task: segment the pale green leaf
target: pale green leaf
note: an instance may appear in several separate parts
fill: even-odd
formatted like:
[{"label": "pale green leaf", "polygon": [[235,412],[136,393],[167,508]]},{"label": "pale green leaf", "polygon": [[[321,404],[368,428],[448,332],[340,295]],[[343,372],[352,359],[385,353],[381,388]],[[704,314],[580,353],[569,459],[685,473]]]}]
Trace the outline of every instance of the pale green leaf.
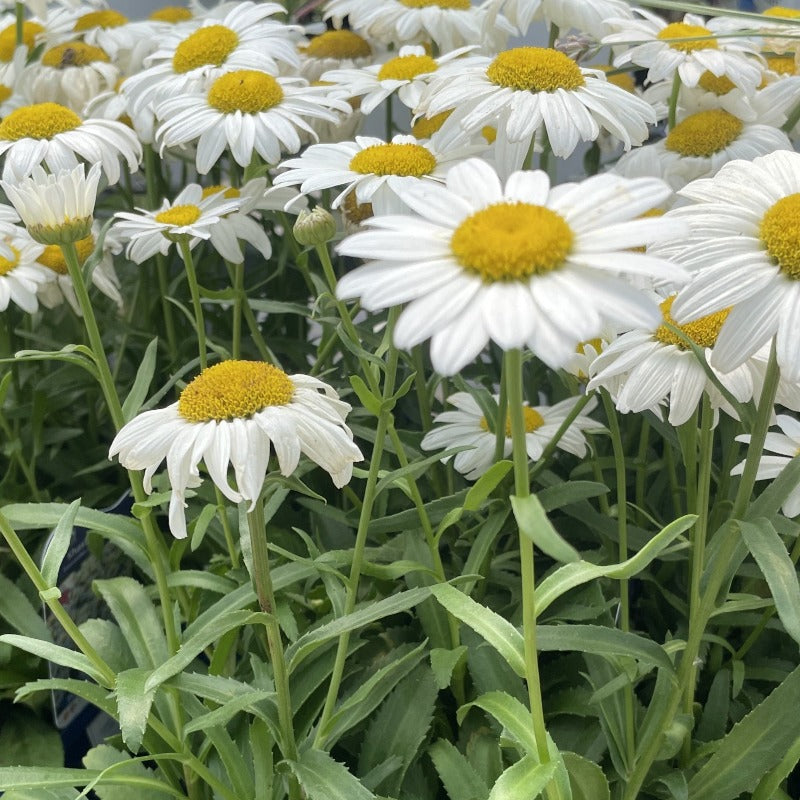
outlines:
[{"label": "pale green leaf", "polygon": [[433,762],[437,772],[446,790],[450,800],[486,800],[489,795],[489,790],[482,778],[479,776],[465,756],[449,741],[445,739],[440,739],[429,747],[428,752]]},{"label": "pale green leaf", "polygon": [[155,689],[145,690],[145,684],[151,672],[148,668],[138,667],[118,673],[116,681],[116,696],[118,715],[123,741],[130,751],[135,754],[139,749],[144,734],[155,693]]},{"label": "pale green leaf", "polygon": [[570,563],[580,561],[580,555],[555,529],[550,522],[542,505],[535,495],[524,497],[511,496],[510,500],[520,533],[532,541],[540,550],[556,560],[565,563]]},{"label": "pale green leaf", "polygon": [[552,762],[545,764],[540,764],[537,758],[526,754],[522,759],[506,769],[493,786],[488,800],[532,800],[540,795],[552,780],[556,770],[556,764]]},{"label": "pale green leaf", "polygon": [[330,755],[322,751],[310,749],[303,752],[297,761],[287,761],[289,766],[298,779],[309,800],[375,800],[375,795],[367,789],[341,764],[332,759]]},{"label": "pale green leaf", "polygon": [[46,545],[41,568],[42,575],[48,586],[55,588],[58,584],[58,576],[61,564],[68,550],[72,535],[74,530],[75,522],[81,503],[80,499],[77,499],[69,505],[60,519]]}]

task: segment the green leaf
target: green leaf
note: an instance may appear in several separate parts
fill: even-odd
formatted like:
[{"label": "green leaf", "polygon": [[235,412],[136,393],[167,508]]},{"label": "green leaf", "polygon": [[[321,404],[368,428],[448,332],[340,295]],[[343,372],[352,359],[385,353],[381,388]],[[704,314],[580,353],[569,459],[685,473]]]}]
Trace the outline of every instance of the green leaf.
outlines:
[{"label": "green leaf", "polygon": [[[164,796],[182,795],[156,778],[153,772],[138,761],[132,760],[129,755],[108,745],[100,745],[90,750],[83,759],[83,763],[88,769],[97,771],[99,776],[105,770],[109,770],[93,789],[94,794],[101,800],[141,800],[143,796],[149,799],[158,800]],[[124,782],[126,777],[131,786],[119,785],[116,781]],[[105,786],[106,779],[113,785]],[[146,788],[142,786],[142,782],[146,782]]]},{"label": "green leaf", "polygon": [[374,416],[379,416],[381,412],[382,399],[373,394],[362,379],[357,375],[350,375],[350,383],[364,408]]},{"label": "green leaf", "polygon": [[602,769],[599,765],[583,757],[571,752],[563,752],[562,754],[569,777],[572,792],[573,800],[610,800],[610,790],[608,782]]},{"label": "green leaf", "polygon": [[444,739],[440,739],[429,747],[428,753],[446,790],[450,800],[487,800],[489,793],[489,789],[464,755],[450,742]]},{"label": "green leaf", "polygon": [[713,755],[694,776],[689,783],[689,796],[711,800],[732,800],[745,792],[752,791],[764,774],[777,765],[797,739],[797,710],[800,705],[800,667],[796,667],[772,692],[768,697],[732,728]]},{"label": "green leaf", "polygon": [[750,505],[744,517],[749,521],[754,521],[760,517],[771,518],[776,515],[787,498],[796,488],[800,480],[800,458],[795,457],[789,462],[775,479],[770,482],[768,486]]},{"label": "green leaf", "polygon": [[37,789],[31,789],[15,790],[7,792],[3,795],[3,800],[75,800],[78,796],[77,790],[71,788],[53,789],[48,789],[41,788]]},{"label": "green leaf", "polygon": [[800,761],[800,736],[798,736],[779,763],[763,776],[752,795],[752,800],[771,800],[776,794],[781,784],[794,769]]},{"label": "green leaf", "polygon": [[19,765],[45,767],[49,766],[58,767],[63,764],[64,753],[60,735],[53,725],[45,722],[36,714],[24,705],[10,709],[4,709],[0,726],[0,766],[12,766]]},{"label": "green leaf", "polygon": [[123,415],[125,422],[130,421],[140,410],[146,398],[156,367],[158,339],[157,337],[150,341],[143,355],[132,387],[122,406]]},{"label": "green leaf", "polygon": [[548,486],[539,490],[537,496],[545,512],[549,512],[565,506],[608,493],[609,489],[605,484],[591,481],[570,480],[560,482],[552,486]]},{"label": "green leaf", "polygon": [[508,460],[502,460],[495,463],[483,474],[478,479],[468,491],[464,501],[463,508],[467,511],[475,511],[479,510],[483,503],[509,472],[513,466],[512,462]]},{"label": "green leaf", "polygon": [[87,675],[100,684],[105,679],[94,667],[89,659],[81,653],[44,641],[14,634],[0,635],[0,643],[8,644],[62,666],[79,671]]},{"label": "green leaf", "polygon": [[81,499],[77,499],[69,505],[58,522],[47,544],[42,563],[41,572],[44,579],[48,586],[55,588],[58,584],[58,574],[63,560],[68,550],[75,524],[75,520],[81,505]]},{"label": "green leaf", "polygon": [[467,652],[467,647],[462,645],[454,649],[435,648],[431,650],[430,654],[431,666],[439,689],[444,691],[450,684],[452,673],[456,666],[463,658]]},{"label": "green leaf", "polygon": [[741,522],[740,529],[744,540],[766,580],[773,598],[778,615],[788,635],[800,644],[800,589],[796,568],[789,555],[783,541],[769,520],[762,518],[751,523]]},{"label": "green leaf", "polygon": [[123,741],[132,753],[137,753],[147,726],[148,719],[155,693],[155,689],[145,691],[145,684],[152,670],[142,667],[138,667],[120,672],[116,679],[116,697],[119,722]]},{"label": "green leaf", "polygon": [[310,749],[304,752],[297,761],[287,761],[289,766],[298,779],[310,800],[375,800],[375,795],[367,789],[341,764],[332,759],[330,755],[322,751]]},{"label": "green leaf", "polygon": [[226,701],[220,707],[196,717],[186,724],[184,728],[186,734],[204,730],[217,725],[225,725],[238,714],[245,710],[250,710],[258,703],[266,699],[275,698],[275,692],[262,690],[252,690]]},{"label": "green leaf", "polygon": [[556,770],[556,763],[540,764],[537,758],[528,755],[506,769],[493,786],[488,800],[532,800],[543,792],[553,778]]},{"label": "green leaf", "polygon": [[563,539],[550,522],[541,503],[535,495],[524,497],[510,496],[511,504],[520,532],[534,543],[540,550],[556,560],[565,563],[571,563],[580,561],[580,555],[570,544]]},{"label": "green leaf", "polygon": [[40,612],[35,609],[28,598],[20,588],[0,572],[0,618],[13,629],[26,636],[47,641],[51,640],[50,632],[45,623]]},{"label": "green leaf", "polygon": [[431,588],[431,593],[451,614],[466,624],[491,644],[520,677],[525,677],[524,642],[521,634],[511,623],[488,608],[476,602],[449,584],[441,584]]}]

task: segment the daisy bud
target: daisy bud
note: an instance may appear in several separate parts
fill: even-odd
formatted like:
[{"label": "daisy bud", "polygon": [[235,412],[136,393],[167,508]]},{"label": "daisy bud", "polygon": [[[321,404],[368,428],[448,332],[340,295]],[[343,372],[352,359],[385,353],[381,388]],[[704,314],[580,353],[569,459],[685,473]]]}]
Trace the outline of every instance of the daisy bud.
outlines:
[{"label": "daisy bud", "polygon": [[318,205],[312,211],[302,210],[298,216],[293,228],[293,233],[297,242],[304,246],[315,246],[324,244],[333,239],[336,233],[336,222],[330,213]]}]

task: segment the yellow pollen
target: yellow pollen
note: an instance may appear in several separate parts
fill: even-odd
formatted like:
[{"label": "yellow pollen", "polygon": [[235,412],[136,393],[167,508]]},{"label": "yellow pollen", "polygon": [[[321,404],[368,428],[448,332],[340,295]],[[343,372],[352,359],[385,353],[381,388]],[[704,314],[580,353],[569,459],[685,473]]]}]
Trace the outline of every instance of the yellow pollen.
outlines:
[{"label": "yellow pollen", "polygon": [[75,24],[73,30],[76,32],[86,31],[95,28],[109,28],[120,27],[128,22],[128,18],[116,11],[112,10],[100,10],[85,14],[78,19]]},{"label": "yellow pollen", "polygon": [[[702,26],[679,22],[669,24],[657,34],[657,39],[668,42],[671,48],[685,52],[706,49],[718,49],[718,45],[710,29]],[[690,37],[695,41],[674,41]],[[694,37],[711,37],[703,39],[698,39]]]},{"label": "yellow pollen", "polygon": [[[68,274],[68,270],[60,245],[46,245],[42,254],[38,257],[37,261],[58,274]],[[95,246],[95,240],[92,234],[74,243],[78,256],[79,262],[82,266],[94,250]]]},{"label": "yellow pollen", "polygon": [[800,10],[795,9],[782,6],[774,6],[762,12],[762,16],[772,17],[793,18],[800,18]]},{"label": "yellow pollen", "polygon": [[232,187],[228,187],[221,185],[213,185],[205,188],[202,191],[202,196],[204,199],[210,196],[224,191],[224,198],[237,198],[241,195],[239,189]]},{"label": "yellow pollen", "polygon": [[382,65],[377,75],[378,81],[389,80],[412,80],[419,75],[435,72],[438,66],[435,60],[429,55],[413,55],[399,56],[389,60]]},{"label": "yellow pollen", "polygon": [[[608,65],[593,66],[593,68],[601,70],[605,73],[607,81],[631,93],[634,93],[636,84],[632,73],[627,71],[616,71],[615,67]],[[613,74],[608,74],[610,72]]]},{"label": "yellow pollen", "polygon": [[349,167],[352,171],[362,174],[391,175],[421,177],[432,172],[436,166],[436,159],[427,148],[421,145],[410,143],[388,143],[371,146],[357,153],[350,161]]},{"label": "yellow pollen", "polygon": [[727,94],[735,88],[735,84],[726,76],[716,76],[709,71],[705,71],[700,78],[698,84],[703,90],[710,92],[718,96],[722,96]]},{"label": "yellow pollen", "polygon": [[5,102],[13,93],[13,89],[3,84],[0,84],[0,103]]},{"label": "yellow pollen", "polygon": [[768,69],[780,75],[795,75],[797,70],[796,60],[794,55],[777,55],[773,56],[766,56]]},{"label": "yellow pollen", "polygon": [[269,406],[282,406],[290,403],[294,393],[294,385],[285,372],[267,363],[237,360],[232,360],[219,363],[204,370],[188,384],[181,394],[178,403],[178,412],[185,419],[194,422],[220,421],[247,418]]},{"label": "yellow pollen", "polygon": [[495,142],[497,135],[497,129],[491,126],[483,126],[481,130],[481,134],[488,144],[492,144]]},{"label": "yellow pollen", "polygon": [[603,351],[603,340],[598,337],[579,343],[576,348],[576,353],[580,355],[585,355],[587,347],[592,347],[597,354]]},{"label": "yellow pollen", "polygon": [[666,149],[687,157],[708,157],[731,144],[739,136],[743,129],[743,122],[732,114],[720,109],[712,109],[690,115],[672,129],[665,140]]},{"label": "yellow pollen", "polygon": [[340,59],[368,58],[371,54],[372,50],[368,42],[357,34],[349,30],[329,30],[313,38],[306,47],[300,48],[309,57],[319,59],[325,58]]},{"label": "yellow pollen", "polygon": [[248,114],[254,114],[268,110],[281,102],[284,95],[279,83],[271,75],[255,70],[240,70],[220,76],[213,84],[208,93],[208,101],[210,105],[223,113],[233,113],[237,111]]},{"label": "yellow pollen", "polygon": [[[544,424],[544,420],[540,413],[534,409],[524,405],[523,412],[526,433],[534,432]],[[512,436],[511,423],[511,418],[507,414],[505,424],[505,434],[508,439]],[[481,417],[480,422],[480,427],[485,431],[494,433],[494,431],[490,431],[488,423],[485,417]]]},{"label": "yellow pollen", "polygon": [[149,17],[150,20],[171,23],[175,23],[192,19],[192,13],[189,8],[178,6],[166,6],[152,12]]},{"label": "yellow pollen", "polygon": [[552,92],[558,89],[575,90],[585,84],[584,76],[579,66],[563,53],[554,49],[533,47],[519,47],[502,52],[494,59],[487,69],[486,74],[490,81],[496,85],[521,91],[544,92]]},{"label": "yellow pollen", "polygon": [[429,138],[440,129],[452,112],[452,108],[428,118],[420,117],[411,127],[411,131],[412,135],[419,139],[424,139]]},{"label": "yellow pollen", "polygon": [[782,198],[771,206],[764,215],[760,224],[759,235],[773,261],[780,267],[782,273],[792,280],[800,280],[800,192]]},{"label": "yellow pollen", "polygon": [[[722,326],[729,314],[731,309],[727,308],[683,325],[678,325],[672,317],[670,311],[676,295],[672,295],[660,304],[664,322],[672,325],[677,328],[688,338],[700,347],[709,348],[714,346]],[[662,324],[654,333],[654,338],[663,344],[674,345],[684,351],[691,348],[675,333]]]},{"label": "yellow pollen", "polygon": [[467,10],[472,6],[470,0],[398,0],[405,6],[411,8],[415,8],[438,7],[444,9]]},{"label": "yellow pollen", "polygon": [[11,112],[0,123],[0,140],[17,141],[25,138],[40,139],[50,139],[56,135],[78,128],[81,124],[81,118],[73,111],[57,103],[46,102],[22,107]]},{"label": "yellow pollen", "polygon": [[203,66],[221,66],[235,49],[239,42],[239,37],[234,31],[224,25],[210,25],[197,30],[179,44],[174,54],[172,63],[175,73],[185,73]]},{"label": "yellow pollen", "polygon": [[358,203],[356,197],[355,191],[351,191],[346,196],[343,202],[342,210],[347,222],[353,225],[359,225],[365,220],[373,216],[373,208],[371,203]]},{"label": "yellow pollen", "polygon": [[12,246],[8,245],[10,248],[14,256],[13,260],[6,259],[5,257],[0,256],[0,275],[4,275],[13,270],[19,264],[19,256],[20,254],[18,250]]},{"label": "yellow pollen", "polygon": [[201,215],[201,211],[196,205],[188,204],[172,207],[155,215],[155,221],[164,224],[179,227],[191,225],[199,219]]},{"label": "yellow pollen", "polygon": [[[0,61],[9,62],[12,60],[16,46],[16,26],[13,24],[0,31]],[[45,31],[44,27],[36,22],[26,21],[23,25],[23,34],[22,41],[29,51],[34,48],[37,36]]]},{"label": "yellow pollen", "polygon": [[103,49],[77,41],[73,41],[52,47],[42,55],[42,64],[59,69],[63,69],[71,66],[82,67],[95,62],[110,62],[109,56]]},{"label": "yellow pollen", "polygon": [[451,249],[459,264],[469,271],[476,273],[486,282],[521,280],[560,268],[573,243],[573,232],[565,220],[558,214],[547,207],[519,202],[501,202],[471,214],[458,226],[451,239]]}]

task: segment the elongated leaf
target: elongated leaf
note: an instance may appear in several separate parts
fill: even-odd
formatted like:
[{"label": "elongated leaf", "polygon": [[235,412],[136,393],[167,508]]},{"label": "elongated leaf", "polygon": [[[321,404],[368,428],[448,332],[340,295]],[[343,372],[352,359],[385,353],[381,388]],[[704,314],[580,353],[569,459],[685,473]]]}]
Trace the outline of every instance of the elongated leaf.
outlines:
[{"label": "elongated leaf", "polygon": [[71,788],[51,789],[40,788],[38,789],[25,789],[6,792],[3,796],[3,800],[75,800],[78,796],[77,790]]},{"label": "elongated leaf", "polygon": [[486,800],[489,795],[489,789],[464,755],[450,742],[444,739],[439,739],[429,748],[428,752],[450,799],[451,800]]},{"label": "elongated leaf", "polygon": [[119,786],[138,786],[138,797],[146,796],[143,792],[161,792],[180,797],[184,795],[156,778],[127,774],[120,770],[109,771],[104,776],[100,770],[45,767],[0,767],[0,790],[71,787],[86,786],[96,781],[97,785]]},{"label": "elongated leaf", "polygon": [[147,726],[147,722],[155,693],[154,689],[149,691],[145,690],[145,684],[151,671],[146,668],[139,667],[123,671],[117,675],[116,686],[116,696],[119,722],[124,743],[134,755],[138,751]]},{"label": "elongated leaf", "polygon": [[134,383],[122,406],[123,415],[125,422],[130,421],[140,410],[146,398],[155,371],[157,352],[158,338],[154,338],[148,345],[138,368]]},{"label": "elongated leaf", "polygon": [[795,489],[800,481],[800,458],[795,457],[750,505],[746,514],[746,519],[751,522],[761,517],[772,518],[779,510],[787,498]]},{"label": "elongated leaf", "polygon": [[492,492],[509,472],[514,464],[508,460],[501,460],[494,464],[482,475],[478,479],[468,491],[464,501],[463,509],[469,511],[477,511]]},{"label": "elongated leaf", "polygon": [[744,541],[757,563],[769,586],[778,615],[786,631],[800,645],[800,589],[796,569],[781,538],[769,520],[762,518],[751,523],[741,522],[740,527]]},{"label": "elongated leaf", "polygon": [[51,635],[40,613],[32,605],[22,590],[5,576],[0,573],[0,619],[4,620],[11,628],[26,636],[47,641],[51,641]]},{"label": "elongated leaf", "polygon": [[254,690],[229,700],[219,707],[195,718],[184,726],[185,734],[203,730],[213,726],[227,724],[231,719],[242,711],[251,709],[256,704],[266,699],[275,698],[275,693],[271,691]]},{"label": "elongated leaf", "polygon": [[521,534],[527,537],[543,552],[560,562],[569,563],[580,561],[580,555],[569,543],[564,540],[551,524],[541,503],[535,495],[522,498],[514,496],[510,497],[512,508]]},{"label": "elongated leaf", "polygon": [[732,800],[745,792],[752,791],[764,774],[777,765],[783,756],[792,746],[797,738],[797,710],[800,705],[800,667],[796,667],[788,676],[765,700],[733,727],[713,755],[694,776],[689,783],[689,797],[710,800]]},{"label": "elongated leaf", "polygon": [[534,756],[524,756],[521,760],[506,769],[493,786],[488,800],[532,800],[541,794],[554,777],[556,767],[555,763],[540,764]]},{"label": "elongated leaf", "polygon": [[[84,765],[89,769],[100,771],[107,770],[106,777],[126,775],[133,785],[125,786],[115,785],[105,786],[102,778],[99,785],[94,787],[93,792],[101,800],[142,800],[143,796],[156,800],[178,793],[170,787],[162,783],[162,789],[157,788],[159,783],[152,770],[144,766],[141,762],[132,760],[128,754],[108,745],[99,745],[88,752],[83,759]],[[146,792],[138,785],[139,780],[148,782]]]},{"label": "elongated leaf", "polygon": [[310,749],[304,752],[297,761],[287,762],[298,779],[310,800],[375,800],[375,795],[367,789],[341,764],[332,759],[330,755],[322,751]]},{"label": "elongated leaf", "polygon": [[546,513],[580,501],[608,493],[609,489],[605,484],[591,481],[561,481],[554,485],[543,488],[537,492],[537,497]]},{"label": "elongated leaf", "polygon": [[469,626],[490,643],[520,677],[525,677],[524,644],[522,636],[512,624],[486,607],[476,602],[449,584],[441,584],[431,588],[432,594],[451,614]]},{"label": "elongated leaf", "polygon": [[608,782],[602,769],[599,765],[583,757],[571,752],[563,752],[562,755],[568,772],[574,800],[610,800],[610,790]]},{"label": "elongated leaf", "polygon": [[467,647],[462,645],[457,648],[453,649],[434,648],[430,653],[431,666],[439,689],[442,690],[446,688],[450,685],[452,674],[456,666],[465,656],[467,652]]},{"label": "elongated leaf", "polygon": [[69,505],[60,519],[47,544],[42,563],[41,571],[45,581],[51,587],[57,586],[60,567],[69,547],[76,519],[81,503],[79,498]]},{"label": "elongated leaf", "polygon": [[94,667],[87,657],[81,653],[53,644],[53,643],[15,634],[0,635],[0,643],[8,644],[62,666],[79,671],[87,675],[97,682],[102,684],[103,678]]},{"label": "elongated leaf", "polygon": [[249,737],[254,776],[254,787],[255,793],[254,800],[271,800],[274,774],[272,752],[274,744],[274,740],[267,726],[262,720],[256,719],[251,725],[249,731]]}]

